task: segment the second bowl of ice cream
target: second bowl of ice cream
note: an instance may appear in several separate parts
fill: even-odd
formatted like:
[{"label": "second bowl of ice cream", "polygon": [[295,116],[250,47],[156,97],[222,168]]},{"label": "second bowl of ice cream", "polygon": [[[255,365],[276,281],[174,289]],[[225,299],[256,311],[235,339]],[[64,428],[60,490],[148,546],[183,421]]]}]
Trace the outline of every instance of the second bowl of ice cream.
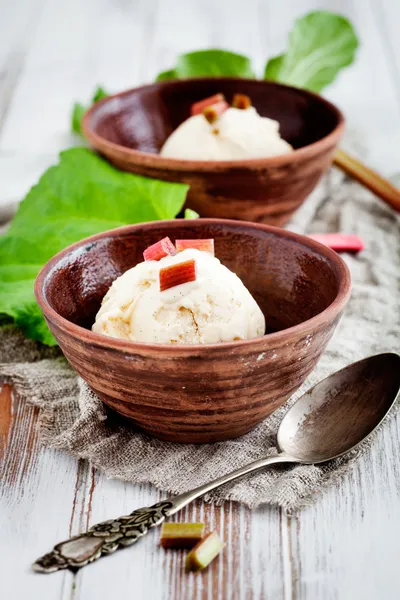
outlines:
[{"label": "second bowl of ice cream", "polygon": [[[346,265],[337,254],[313,240],[271,226],[226,220],[200,219],[157,222],[129,226],[100,234],[82,241],[61,252],[48,262],[37,277],[35,293],[50,328],[69,362],[104,402],[150,434],[169,441],[196,443],[214,442],[243,435],[282,404],[301,384],[315,365],[334,331],[350,293],[350,278]],[[189,247],[179,251],[177,240],[212,240],[216,259]],[[177,254],[155,257],[153,249],[146,262],[143,252],[169,237]]]},{"label": "second bowl of ice cream", "polygon": [[[159,179],[189,183],[187,206],[199,212],[202,217],[234,218],[283,225],[302,203],[331,163],[334,151],[343,131],[344,121],[342,114],[335,106],[321,97],[308,91],[267,81],[230,78],[210,78],[159,82],[117,94],[95,104],[83,119],[83,131],[90,144],[120,169]],[[210,128],[204,118],[190,119],[193,105],[220,93],[230,106],[237,94],[248,96],[253,104],[246,114],[233,106]]]}]

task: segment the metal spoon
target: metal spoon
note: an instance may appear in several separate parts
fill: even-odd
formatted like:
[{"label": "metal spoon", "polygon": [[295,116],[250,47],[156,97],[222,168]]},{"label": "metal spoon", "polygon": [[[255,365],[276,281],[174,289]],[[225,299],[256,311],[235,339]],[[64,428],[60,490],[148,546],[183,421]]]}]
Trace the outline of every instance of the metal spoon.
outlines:
[{"label": "metal spoon", "polygon": [[237,478],[267,466],[282,463],[318,464],[338,457],[354,449],[374,432],[393,405],[399,393],[400,385],[400,356],[393,353],[384,353],[356,362],[325,379],[301,396],[286,414],[280,425],[277,437],[279,454],[258,460],[202,486],[149,507],[138,509],[130,514],[92,526],[89,531],[56,545],[52,551],[37,560],[33,565],[33,569],[38,572],[48,573],[67,568],[78,569],[102,556],[134,543],[151,528],[159,524],[197,498],[214,489]]}]

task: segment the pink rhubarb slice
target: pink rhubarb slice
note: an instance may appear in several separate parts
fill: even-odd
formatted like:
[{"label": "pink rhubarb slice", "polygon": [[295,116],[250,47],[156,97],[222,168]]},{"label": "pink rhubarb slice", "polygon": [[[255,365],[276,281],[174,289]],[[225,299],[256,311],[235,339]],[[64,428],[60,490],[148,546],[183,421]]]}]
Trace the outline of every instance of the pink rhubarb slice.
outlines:
[{"label": "pink rhubarb slice", "polygon": [[191,116],[197,115],[202,113],[204,109],[208,106],[218,102],[225,101],[225,97],[222,93],[218,93],[214,95],[192,104],[190,111]]},{"label": "pink rhubarb slice", "polygon": [[184,239],[180,240],[175,240],[175,245],[178,253],[189,248],[191,249],[195,249],[208,252],[214,256],[214,239]]},{"label": "pink rhubarb slice", "polygon": [[160,545],[164,548],[191,549],[203,538],[205,525],[202,523],[164,523],[162,526],[160,541]]},{"label": "pink rhubarb slice", "polygon": [[160,285],[160,291],[164,291],[170,288],[180,285],[184,283],[191,282],[196,280],[196,269],[195,260],[191,259],[191,260],[186,261],[165,267],[160,269],[159,277]]},{"label": "pink rhubarb slice", "polygon": [[362,240],[357,235],[349,234],[333,233],[328,234],[313,234],[309,235],[309,237],[325,245],[338,252],[358,252],[364,250],[364,244]]},{"label": "pink rhubarb slice", "polygon": [[168,236],[158,242],[150,246],[143,252],[144,260],[148,261],[152,260],[157,261],[164,257],[169,255],[173,256],[177,254],[175,247]]},{"label": "pink rhubarb slice", "polygon": [[203,569],[209,565],[218,555],[225,545],[221,540],[217,532],[213,531],[205,537],[187,554],[186,561],[186,570],[195,572]]}]

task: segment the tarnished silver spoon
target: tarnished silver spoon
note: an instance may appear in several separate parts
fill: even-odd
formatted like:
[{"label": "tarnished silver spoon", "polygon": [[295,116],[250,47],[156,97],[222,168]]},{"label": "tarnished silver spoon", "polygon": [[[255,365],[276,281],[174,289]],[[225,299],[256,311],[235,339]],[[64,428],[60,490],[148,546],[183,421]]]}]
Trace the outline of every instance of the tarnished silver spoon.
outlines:
[{"label": "tarnished silver spoon", "polygon": [[202,486],[149,507],[138,509],[127,515],[92,526],[89,531],[57,544],[51,552],[38,559],[32,566],[36,572],[48,573],[67,568],[78,569],[102,556],[134,543],[151,528],[159,524],[197,498],[222,485],[264,467],[280,463],[316,464],[334,459],[352,450],[372,434],[394,404],[400,390],[400,356],[393,353],[384,353],[356,362],[325,379],[301,396],[286,414],[280,425],[277,436],[278,447],[280,451],[277,455],[258,460]]}]

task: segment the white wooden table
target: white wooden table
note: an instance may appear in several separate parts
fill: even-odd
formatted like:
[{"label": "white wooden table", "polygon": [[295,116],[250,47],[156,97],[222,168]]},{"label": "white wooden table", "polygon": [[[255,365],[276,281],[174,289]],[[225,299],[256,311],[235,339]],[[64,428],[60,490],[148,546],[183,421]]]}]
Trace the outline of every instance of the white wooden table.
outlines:
[{"label": "white wooden table", "polygon": [[[243,507],[229,504],[221,508],[197,504],[181,517],[201,520],[219,529],[228,546],[208,571],[196,577],[183,574],[183,557],[178,553],[161,551],[156,544],[157,535],[150,534],[132,548],[91,565],[76,575],[66,572],[41,577],[30,572],[30,562],[58,541],[86,529],[88,525],[155,502],[163,496],[154,488],[107,480],[102,474],[60,452],[39,447],[36,410],[13,399],[9,389],[4,387],[0,399],[0,597],[5,600],[99,600],[110,598],[144,600],[236,599],[298,600],[394,600],[399,598],[398,540],[400,536],[400,421],[393,420],[368,458],[359,461],[350,476],[322,496],[296,519],[288,519],[280,510],[265,508],[252,513]],[[399,170],[400,126],[400,3],[396,0],[278,0],[67,0],[0,0],[0,205],[4,208],[22,197],[46,167],[55,160],[58,151],[74,142],[68,131],[72,100],[85,100],[98,82],[114,92],[153,79],[158,71],[173,65],[176,53],[216,45],[251,55],[260,73],[266,57],[281,51],[293,19],[313,8],[328,8],[348,15],[357,28],[362,44],[356,65],[347,70],[327,92],[328,97],[339,104],[347,116],[349,128],[359,133],[359,146],[371,165],[388,176]]]}]

